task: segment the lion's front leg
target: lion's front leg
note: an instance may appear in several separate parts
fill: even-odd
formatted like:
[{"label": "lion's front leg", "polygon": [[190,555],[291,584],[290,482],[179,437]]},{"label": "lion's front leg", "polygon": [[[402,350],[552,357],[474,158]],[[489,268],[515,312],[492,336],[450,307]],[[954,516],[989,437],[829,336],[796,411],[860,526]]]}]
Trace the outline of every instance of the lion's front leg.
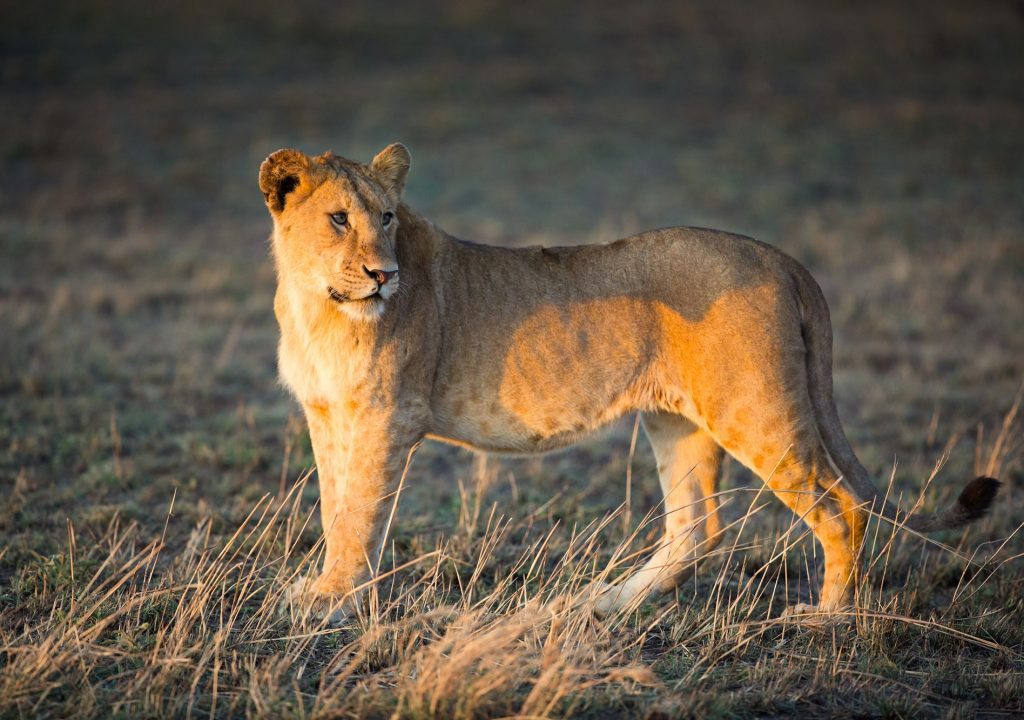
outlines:
[{"label": "lion's front leg", "polygon": [[421,436],[410,422],[403,422],[392,413],[365,413],[343,416],[332,406],[306,404],[305,408],[317,467],[325,548],[322,571],[315,580],[297,582],[291,593],[292,604],[314,612],[318,616],[329,614],[334,621],[343,618],[343,608],[357,601],[359,587],[375,572],[384,522],[409,452]]}]

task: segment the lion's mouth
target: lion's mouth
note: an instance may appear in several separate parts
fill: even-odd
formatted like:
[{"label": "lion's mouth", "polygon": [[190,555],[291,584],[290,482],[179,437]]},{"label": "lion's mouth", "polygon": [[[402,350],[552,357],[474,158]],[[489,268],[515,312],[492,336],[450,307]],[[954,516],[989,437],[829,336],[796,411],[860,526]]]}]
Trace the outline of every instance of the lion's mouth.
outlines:
[{"label": "lion's mouth", "polygon": [[329,298],[339,304],[347,302],[363,302],[373,300],[384,300],[380,294],[379,289],[371,294],[360,298],[352,298],[345,294],[330,286],[327,289]]}]

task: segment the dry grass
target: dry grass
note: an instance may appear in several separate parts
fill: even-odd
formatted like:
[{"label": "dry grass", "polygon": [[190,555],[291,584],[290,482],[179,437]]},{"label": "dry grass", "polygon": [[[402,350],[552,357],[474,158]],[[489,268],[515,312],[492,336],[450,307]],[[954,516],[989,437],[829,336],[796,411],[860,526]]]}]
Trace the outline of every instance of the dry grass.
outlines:
[{"label": "dry grass", "polygon": [[[887,712],[919,713],[984,698],[994,706],[1020,710],[1023,657],[1017,644],[1024,610],[991,603],[991,596],[1009,579],[1005,570],[1023,554],[1017,532],[967,551],[916,539],[885,524],[876,525],[865,558],[869,571],[859,591],[860,608],[846,623],[808,627],[777,616],[793,574],[810,565],[806,528],[796,520],[776,538],[753,529],[765,499],[761,490],[738,488],[723,492],[724,506],[732,509],[732,542],[714,552],[698,593],[681,603],[669,600],[598,621],[592,614],[589,583],[631,569],[657,539],[658,518],[653,512],[616,544],[619,511],[572,529],[537,523],[538,512],[506,517],[493,504],[483,520],[479,494],[494,479],[480,463],[474,489],[463,496],[470,506],[454,532],[431,548],[388,553],[391,565],[369,584],[368,598],[348,626],[338,630],[289,613],[281,598],[298,574],[315,570],[321,545],[303,498],[307,474],[283,497],[263,497],[229,538],[215,538],[209,517],[194,525],[183,547],[168,554],[165,535],[174,523],[173,504],[161,536],[147,540],[136,525],[115,516],[103,532],[83,543],[69,522],[66,549],[43,563],[23,565],[11,587],[20,602],[0,614],[0,697],[7,712],[21,715],[236,716],[545,717],[572,714],[785,712],[811,700],[824,713],[880,710],[867,698],[884,691]],[[984,460],[986,469],[1003,475],[1019,462],[1020,435],[1014,424],[1018,398]],[[949,599],[942,612],[920,613],[938,593]],[[948,687],[950,668],[965,663],[973,670]],[[982,532],[992,534],[997,517],[984,522]]]},{"label": "dry grass", "polygon": [[[589,3],[587,13],[510,3],[452,2],[441,6],[396,0],[385,14],[377,4],[176,3],[173,7],[40,2],[6,7],[0,29],[0,155],[4,167],[0,213],[0,716],[742,717],[781,716],[997,717],[1024,714],[1024,502],[1020,491],[1024,443],[1018,411],[1024,360],[1021,301],[1024,284],[1024,85],[1024,33],[1019,10],[1009,4],[765,3]],[[269,226],[254,180],[261,157],[283,144],[362,157],[398,138],[414,151],[409,200],[444,228],[473,239],[504,244],[593,242],[647,227],[688,223],[746,232],[780,246],[812,268],[831,302],[836,335],[836,387],[841,413],[862,460],[904,505],[937,506],[974,473],[998,474],[1006,484],[993,514],[967,531],[924,538],[872,525],[858,613],[849,623],[818,629],[779,620],[784,605],[812,600],[821,564],[804,526],[733,463],[721,498],[731,527],[726,542],[675,595],[601,622],[588,613],[586,583],[627,573],[658,537],[654,459],[627,417],[606,436],[559,455],[533,459],[474,459],[462,451],[425,444],[408,471],[379,576],[357,618],[340,631],[294,621],[276,612],[288,579],[317,564],[319,523],[305,426],[274,380],[273,278],[264,243]]]}]

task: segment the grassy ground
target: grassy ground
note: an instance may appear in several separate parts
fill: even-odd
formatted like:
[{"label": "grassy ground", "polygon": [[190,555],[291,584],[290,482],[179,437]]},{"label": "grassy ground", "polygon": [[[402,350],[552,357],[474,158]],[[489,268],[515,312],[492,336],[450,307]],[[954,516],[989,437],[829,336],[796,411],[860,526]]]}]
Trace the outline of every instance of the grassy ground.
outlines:
[{"label": "grassy ground", "polygon": [[[565,716],[1007,716],[1024,713],[1024,504],[1020,491],[1024,442],[1013,401],[1024,377],[1024,72],[1024,16],[1018,3],[979,3],[586,3],[586,11],[468,0],[454,3],[242,3],[111,4],[34,2],[4,7],[0,31],[0,489],[0,716]],[[476,461],[464,451],[427,445],[412,463],[385,559],[388,569],[356,624],[339,631],[291,624],[273,611],[289,575],[316,561],[318,528],[309,444],[301,417],[275,381],[269,225],[255,182],[264,155],[285,145],[364,158],[396,138],[413,149],[409,202],[454,234],[500,244],[593,242],[660,225],[698,224],[748,233],[784,248],[811,268],[830,299],[836,333],[836,387],[841,413],[865,464],[910,503],[931,478],[926,507],[948,499],[971,472],[996,472],[1006,483],[996,511],[966,532],[937,536],[945,548],[881,527],[872,530],[861,615],[850,625],[820,631],[779,622],[785,603],[811,599],[820,565],[803,527],[734,463],[729,467],[727,514],[736,523],[728,542],[676,596],[613,621],[598,622],[566,600],[610,565],[616,576],[657,532],[644,518],[658,501],[651,453],[642,440],[630,453],[632,419],[571,452],[535,459]],[[631,477],[631,509],[621,507]]]}]

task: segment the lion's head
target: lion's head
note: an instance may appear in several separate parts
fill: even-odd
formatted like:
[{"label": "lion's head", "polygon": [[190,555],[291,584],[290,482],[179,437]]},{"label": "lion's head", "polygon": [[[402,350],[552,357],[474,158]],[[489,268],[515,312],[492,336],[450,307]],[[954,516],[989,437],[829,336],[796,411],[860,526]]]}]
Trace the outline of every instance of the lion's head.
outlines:
[{"label": "lion's head", "polygon": [[320,295],[354,319],[369,321],[380,316],[399,285],[399,270],[396,253],[397,212],[410,164],[410,155],[403,145],[395,143],[382,150],[368,166],[327,153],[314,158],[294,149],[278,150],[265,159],[260,168],[259,183],[275,225],[274,251],[281,277],[300,290]]}]

